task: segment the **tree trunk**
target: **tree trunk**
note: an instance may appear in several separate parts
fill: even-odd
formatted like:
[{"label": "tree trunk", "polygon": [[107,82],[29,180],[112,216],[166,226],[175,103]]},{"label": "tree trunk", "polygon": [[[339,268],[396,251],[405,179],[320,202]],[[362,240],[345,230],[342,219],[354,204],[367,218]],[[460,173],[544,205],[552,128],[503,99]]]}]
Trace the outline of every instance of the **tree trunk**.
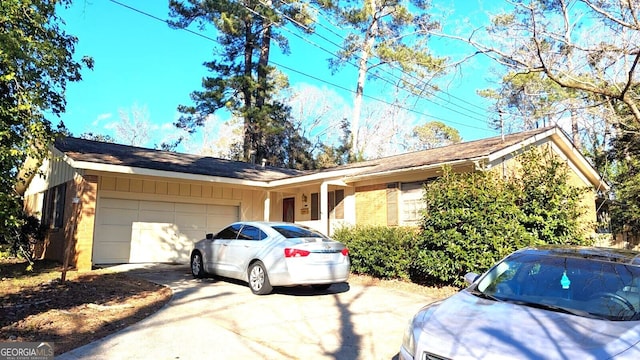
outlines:
[{"label": "tree trunk", "polygon": [[242,87],[244,106],[244,136],[243,147],[244,159],[246,162],[250,162],[252,153],[255,151],[253,141],[253,123],[254,121],[251,109],[252,107],[252,96],[247,79],[251,79],[253,65],[252,61],[253,47],[252,20],[248,18],[245,22],[245,34],[244,63],[244,70],[245,82]]},{"label": "tree trunk", "polygon": [[[573,110],[573,104],[572,109],[570,113],[572,126],[572,138],[573,144],[577,149],[581,149],[579,136],[578,121],[578,117],[574,108]],[[572,104],[575,102],[572,99]]]},{"label": "tree trunk", "polygon": [[378,20],[376,14],[376,4],[375,0],[367,0],[372,13],[372,21],[368,30],[365,35],[365,39],[360,56],[358,67],[358,77],[354,102],[353,114],[351,124],[351,133],[352,139],[351,154],[351,158],[355,158],[360,154],[359,135],[359,123],[361,115],[364,88],[368,67],[367,62],[372,51],[375,41],[375,34],[377,33],[378,25]]}]

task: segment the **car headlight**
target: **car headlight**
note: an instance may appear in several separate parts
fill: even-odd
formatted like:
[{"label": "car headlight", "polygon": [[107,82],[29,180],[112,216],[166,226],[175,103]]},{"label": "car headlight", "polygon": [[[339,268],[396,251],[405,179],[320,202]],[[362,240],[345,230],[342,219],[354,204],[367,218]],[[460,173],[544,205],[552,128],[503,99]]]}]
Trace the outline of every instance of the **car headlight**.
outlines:
[{"label": "car headlight", "polygon": [[415,347],[416,345],[414,337],[413,324],[413,319],[411,319],[408,323],[405,330],[403,337],[402,346],[411,356],[413,358],[414,358],[415,352]]}]

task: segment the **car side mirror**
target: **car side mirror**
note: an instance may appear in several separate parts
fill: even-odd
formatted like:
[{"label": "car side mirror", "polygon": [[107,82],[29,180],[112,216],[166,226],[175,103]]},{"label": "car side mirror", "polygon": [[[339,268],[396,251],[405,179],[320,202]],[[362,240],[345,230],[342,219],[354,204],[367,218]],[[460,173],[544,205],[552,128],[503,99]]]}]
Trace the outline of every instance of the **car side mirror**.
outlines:
[{"label": "car side mirror", "polygon": [[213,234],[211,233],[207,233],[206,235],[206,239],[211,240],[213,240]]},{"label": "car side mirror", "polygon": [[476,273],[472,272],[470,272],[466,274],[465,273],[464,278],[465,282],[469,284],[473,284],[478,278],[480,275]]}]

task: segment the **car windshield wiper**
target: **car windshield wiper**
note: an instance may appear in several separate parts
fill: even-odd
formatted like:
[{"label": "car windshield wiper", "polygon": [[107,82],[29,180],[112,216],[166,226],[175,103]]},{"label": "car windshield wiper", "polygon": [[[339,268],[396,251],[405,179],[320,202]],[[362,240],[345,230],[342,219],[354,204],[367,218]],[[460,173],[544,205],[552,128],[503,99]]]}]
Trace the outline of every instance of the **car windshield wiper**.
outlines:
[{"label": "car windshield wiper", "polygon": [[476,289],[472,289],[474,290],[469,290],[469,294],[470,293],[475,296],[485,299],[487,299],[495,301],[503,301],[503,300],[492,295],[488,294]]},{"label": "car windshield wiper", "polygon": [[569,308],[553,305],[541,303],[525,301],[521,300],[506,300],[507,302],[515,304],[520,305],[547,310],[569,314],[583,317],[592,318],[603,318],[601,317],[586,311]]}]

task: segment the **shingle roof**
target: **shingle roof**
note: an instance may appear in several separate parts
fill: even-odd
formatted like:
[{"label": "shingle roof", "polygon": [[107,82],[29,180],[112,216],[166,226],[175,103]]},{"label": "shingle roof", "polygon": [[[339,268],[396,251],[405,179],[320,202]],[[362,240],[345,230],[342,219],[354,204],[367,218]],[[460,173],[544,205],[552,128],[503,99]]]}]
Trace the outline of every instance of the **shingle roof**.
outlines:
[{"label": "shingle roof", "polygon": [[473,141],[465,142],[447,146],[344,165],[328,169],[312,171],[304,171],[257,165],[211,157],[171,152],[68,137],[56,140],[55,147],[75,161],[115,165],[156,170],[258,181],[273,181],[320,172],[328,172],[335,170],[354,169],[353,175],[364,175],[454,162],[460,160],[468,160],[485,157],[552,129],[552,126],[523,132]]},{"label": "shingle roof", "polygon": [[272,181],[302,174],[305,172],[292,169],[287,169],[256,165],[247,163],[197,155],[179,153],[88,140],[70,137],[55,140],[55,148],[61,151],[74,161],[116,165],[138,168],[176,172],[182,173],[223,177],[257,181]]},{"label": "shingle roof", "polygon": [[505,135],[504,138],[500,136],[455,144],[447,146],[402,154],[340,166],[333,169],[362,168],[362,171],[358,172],[358,175],[378,173],[410,168],[449,163],[462,160],[469,160],[486,157],[507,148],[522,142],[537,135],[553,129],[555,127],[546,127],[537,129],[513,134]]}]

